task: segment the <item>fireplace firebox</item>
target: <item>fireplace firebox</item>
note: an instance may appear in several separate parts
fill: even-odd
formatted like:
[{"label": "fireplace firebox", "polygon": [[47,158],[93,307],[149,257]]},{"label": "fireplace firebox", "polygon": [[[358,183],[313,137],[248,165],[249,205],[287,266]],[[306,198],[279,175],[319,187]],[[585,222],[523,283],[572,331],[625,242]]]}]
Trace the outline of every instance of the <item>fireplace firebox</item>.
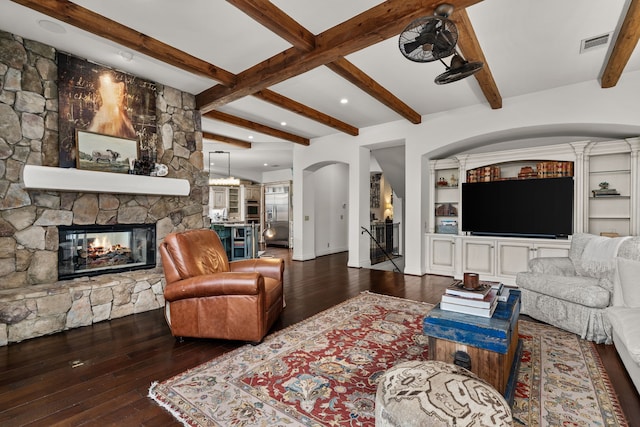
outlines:
[{"label": "fireplace firebox", "polygon": [[156,267],[156,224],[115,224],[113,225],[97,225],[63,226],[58,227],[59,235],[58,266],[58,279],[62,280],[85,276],[93,276],[102,274],[150,268]]}]

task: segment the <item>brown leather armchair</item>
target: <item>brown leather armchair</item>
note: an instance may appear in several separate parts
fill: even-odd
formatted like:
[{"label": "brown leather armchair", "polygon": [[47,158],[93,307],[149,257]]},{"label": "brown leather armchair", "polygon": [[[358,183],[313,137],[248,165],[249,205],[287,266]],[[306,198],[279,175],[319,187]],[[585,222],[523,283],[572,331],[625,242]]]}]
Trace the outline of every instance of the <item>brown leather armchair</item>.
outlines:
[{"label": "brown leather armchair", "polygon": [[260,342],[283,310],[283,282],[284,260],[276,258],[265,258],[247,259],[229,262],[223,246],[216,232],[207,228],[168,234],[159,248],[166,280],[164,295],[166,301],[165,316],[173,335],[177,337],[189,337],[212,338]]}]

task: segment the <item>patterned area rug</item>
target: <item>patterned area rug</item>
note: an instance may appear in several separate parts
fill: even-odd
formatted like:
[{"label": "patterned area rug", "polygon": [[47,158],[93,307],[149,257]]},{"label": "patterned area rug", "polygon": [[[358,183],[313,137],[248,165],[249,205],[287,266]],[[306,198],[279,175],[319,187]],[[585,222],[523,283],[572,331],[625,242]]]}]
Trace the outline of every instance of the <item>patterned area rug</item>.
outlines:
[{"label": "patterned area rug", "polygon": [[[427,339],[422,333],[422,318],[432,305],[370,293],[364,293],[304,321],[269,336],[258,346],[246,345],[165,381],[151,385],[149,396],[169,411],[186,426],[373,426],[375,394],[379,376],[392,366],[403,361],[428,359]],[[520,320],[519,328],[524,348],[513,409],[514,425],[543,426],[627,426],[612,388],[593,345],[572,334],[550,326]]]}]

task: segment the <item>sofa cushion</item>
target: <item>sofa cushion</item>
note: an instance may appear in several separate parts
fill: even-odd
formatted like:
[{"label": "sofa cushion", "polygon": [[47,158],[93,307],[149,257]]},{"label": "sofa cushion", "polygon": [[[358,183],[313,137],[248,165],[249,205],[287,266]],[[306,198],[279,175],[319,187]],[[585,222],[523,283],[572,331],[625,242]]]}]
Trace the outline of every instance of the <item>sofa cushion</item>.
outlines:
[{"label": "sofa cushion", "polygon": [[614,277],[613,302],[613,306],[622,306],[640,308],[640,262],[623,258],[616,258],[617,266],[617,270]]},{"label": "sofa cushion", "polygon": [[611,324],[613,329],[621,339],[634,362],[640,364],[640,309],[627,307],[610,307],[606,309],[607,316]]},{"label": "sofa cushion", "polygon": [[610,292],[599,285],[599,280],[595,278],[576,276],[560,276],[545,274],[539,274],[528,272],[517,273],[516,281],[519,287],[535,292],[588,307],[603,308],[608,306],[610,301]]}]

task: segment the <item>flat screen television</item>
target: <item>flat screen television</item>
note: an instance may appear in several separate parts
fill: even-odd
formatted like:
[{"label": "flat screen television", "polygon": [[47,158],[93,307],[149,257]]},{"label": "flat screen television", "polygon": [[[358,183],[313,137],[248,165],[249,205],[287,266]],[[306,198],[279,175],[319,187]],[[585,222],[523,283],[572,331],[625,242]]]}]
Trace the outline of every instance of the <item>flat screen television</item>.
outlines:
[{"label": "flat screen television", "polygon": [[462,184],[462,231],[475,235],[488,235],[557,238],[565,238],[573,232],[574,181],[572,177],[510,180]]}]

